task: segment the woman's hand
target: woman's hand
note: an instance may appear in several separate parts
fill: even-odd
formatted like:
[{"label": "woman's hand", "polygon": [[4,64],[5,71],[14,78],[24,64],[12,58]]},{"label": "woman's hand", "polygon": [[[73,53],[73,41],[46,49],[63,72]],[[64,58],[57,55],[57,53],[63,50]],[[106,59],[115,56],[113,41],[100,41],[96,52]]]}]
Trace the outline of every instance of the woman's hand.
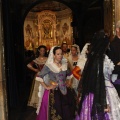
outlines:
[{"label": "woman's hand", "polygon": [[38,69],[34,69],[34,70],[37,74],[39,71]]},{"label": "woman's hand", "polygon": [[72,83],[71,80],[66,80],[66,86],[71,88],[72,87]]},{"label": "woman's hand", "polygon": [[53,85],[54,84],[47,85],[43,82],[40,82],[43,87],[48,90],[53,89],[55,89],[58,85],[59,84],[55,84]]},{"label": "woman's hand", "polygon": [[52,85],[52,84],[46,87],[47,90],[55,89],[58,85]]},{"label": "woman's hand", "polygon": [[104,112],[110,112],[110,106],[108,104],[106,109],[104,109]]},{"label": "woman's hand", "polygon": [[120,62],[118,62],[117,65],[120,65]]}]

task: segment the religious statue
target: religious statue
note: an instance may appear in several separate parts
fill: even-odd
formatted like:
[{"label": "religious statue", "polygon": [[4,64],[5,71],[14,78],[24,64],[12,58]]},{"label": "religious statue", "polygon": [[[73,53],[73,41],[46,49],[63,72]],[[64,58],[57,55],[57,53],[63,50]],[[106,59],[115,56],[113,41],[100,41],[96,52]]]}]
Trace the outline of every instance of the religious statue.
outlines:
[{"label": "religious statue", "polygon": [[27,24],[25,28],[26,34],[28,37],[32,37],[33,33],[32,32],[32,26],[31,28],[30,24]]},{"label": "religious statue", "polygon": [[43,31],[43,38],[46,39],[51,39],[52,37],[52,26],[50,21],[49,20],[47,21],[48,20],[44,21],[43,25],[42,23]]}]

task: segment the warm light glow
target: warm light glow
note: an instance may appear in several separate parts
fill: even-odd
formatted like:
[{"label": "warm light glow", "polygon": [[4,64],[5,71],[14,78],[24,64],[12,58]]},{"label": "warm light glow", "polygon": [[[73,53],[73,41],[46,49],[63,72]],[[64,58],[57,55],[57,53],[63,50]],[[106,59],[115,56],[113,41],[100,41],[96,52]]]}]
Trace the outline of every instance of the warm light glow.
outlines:
[{"label": "warm light glow", "polygon": [[[115,27],[116,22],[120,20],[120,0],[113,0],[113,7],[114,13],[113,11],[114,15],[113,17],[114,23],[113,26],[114,24],[114,29]],[[115,29],[113,30],[115,31]],[[115,33],[116,32],[114,32],[114,33]]]},{"label": "warm light glow", "polygon": [[113,35],[115,35],[115,0],[112,0],[112,4],[113,12],[112,10],[113,16],[112,14],[113,18],[112,27]]}]

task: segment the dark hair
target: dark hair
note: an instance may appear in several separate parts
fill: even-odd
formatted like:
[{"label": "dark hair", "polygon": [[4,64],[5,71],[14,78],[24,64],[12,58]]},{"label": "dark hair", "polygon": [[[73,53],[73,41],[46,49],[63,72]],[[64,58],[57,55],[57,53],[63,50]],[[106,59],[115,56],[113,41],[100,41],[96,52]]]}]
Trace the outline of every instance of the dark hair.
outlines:
[{"label": "dark hair", "polygon": [[91,43],[91,48],[89,52],[87,61],[84,68],[82,75],[82,77],[78,86],[78,90],[80,87],[82,83],[82,97],[80,102],[79,111],[77,112],[80,112],[82,107],[82,104],[85,98],[85,96],[89,94],[90,93],[94,94],[93,104],[92,107],[92,111],[91,115],[92,119],[94,118],[95,114],[103,113],[103,117],[102,120],[104,117],[104,110],[107,106],[106,99],[105,80],[103,72],[103,64],[105,56],[106,48],[108,47],[109,41],[108,37],[106,36],[104,32],[99,32],[95,34]]},{"label": "dark hair", "polygon": [[25,52],[25,56],[28,57],[33,57],[34,59],[35,54],[34,56],[34,51],[30,50],[26,50]]},{"label": "dark hair", "polygon": [[58,47],[54,47],[53,52],[54,56],[56,52],[56,50],[61,49],[62,51],[61,47],[57,46]]},{"label": "dark hair", "polygon": [[106,49],[107,48],[109,43],[109,39],[107,35],[102,31],[95,33],[91,42],[91,47],[90,54],[94,54],[97,55],[95,54],[103,55],[105,53]]},{"label": "dark hair", "polygon": [[77,49],[75,50],[79,49],[75,46],[71,46],[71,49],[73,47]]},{"label": "dark hair", "polygon": [[87,47],[86,57],[88,57],[88,55],[91,49],[91,45],[89,44]]},{"label": "dark hair", "polygon": [[43,45],[41,45],[37,48],[36,53],[36,57],[39,57],[41,47],[42,48],[46,49],[45,50],[45,55],[43,55],[47,57],[47,47]]},{"label": "dark hair", "polygon": [[64,45],[69,45],[65,42],[64,44],[64,41],[61,45],[62,48],[63,46]]}]

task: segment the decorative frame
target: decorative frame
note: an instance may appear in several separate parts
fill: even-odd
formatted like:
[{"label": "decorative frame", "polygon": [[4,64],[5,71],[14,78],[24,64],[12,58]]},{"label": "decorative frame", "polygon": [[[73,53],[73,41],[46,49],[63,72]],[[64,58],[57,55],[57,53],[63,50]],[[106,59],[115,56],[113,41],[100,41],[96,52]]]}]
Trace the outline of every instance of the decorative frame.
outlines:
[{"label": "decorative frame", "polygon": [[42,44],[48,46],[52,46],[56,44],[57,44],[56,39],[56,16],[54,12],[52,11],[47,10],[43,11],[39,13],[38,14],[38,22],[39,36],[40,34],[39,39],[39,45]]}]

